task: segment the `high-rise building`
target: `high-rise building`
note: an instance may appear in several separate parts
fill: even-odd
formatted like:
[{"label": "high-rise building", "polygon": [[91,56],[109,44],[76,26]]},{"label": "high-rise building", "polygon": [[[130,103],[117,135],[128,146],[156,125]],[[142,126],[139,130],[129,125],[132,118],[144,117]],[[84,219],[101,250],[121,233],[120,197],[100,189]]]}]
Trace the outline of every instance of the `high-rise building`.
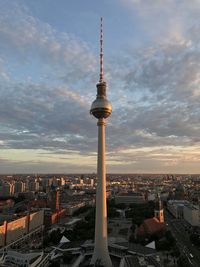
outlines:
[{"label": "high-rise building", "polygon": [[16,193],[20,193],[25,191],[25,183],[21,181],[15,181],[14,184],[14,191],[15,195]]},{"label": "high-rise building", "polygon": [[34,180],[30,180],[28,184],[28,190],[34,192],[40,191],[39,190],[39,182]]},{"label": "high-rise building", "polygon": [[106,193],[106,170],[105,147],[105,126],[106,124],[105,119],[109,117],[112,111],[112,107],[111,103],[107,100],[106,93],[106,88],[107,86],[104,80],[103,65],[103,33],[102,18],[101,18],[100,41],[100,78],[97,84],[97,96],[95,100],[92,104],[90,112],[94,117],[98,119],[97,125],[98,127],[98,150],[97,173],[97,177],[96,200],[96,208],[95,231],[95,242],[93,255],[91,260],[91,264],[103,266],[107,267],[111,267],[112,263],[110,258],[108,249],[107,230],[107,216]]},{"label": "high-rise building", "polygon": [[65,181],[64,177],[62,177],[60,178],[61,184],[61,186],[64,186],[65,185]]},{"label": "high-rise building", "polygon": [[11,184],[7,182],[1,181],[0,182],[0,196],[2,197],[6,197],[11,195]]}]

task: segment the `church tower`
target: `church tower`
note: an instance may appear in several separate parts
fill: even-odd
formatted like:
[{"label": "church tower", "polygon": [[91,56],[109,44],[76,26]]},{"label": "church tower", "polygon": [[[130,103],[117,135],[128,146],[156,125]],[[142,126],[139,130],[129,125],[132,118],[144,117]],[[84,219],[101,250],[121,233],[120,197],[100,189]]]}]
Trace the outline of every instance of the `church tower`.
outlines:
[{"label": "church tower", "polygon": [[157,194],[155,203],[154,216],[161,222],[159,223],[163,223],[164,221],[164,211],[161,199],[160,200],[160,196],[161,195]]}]

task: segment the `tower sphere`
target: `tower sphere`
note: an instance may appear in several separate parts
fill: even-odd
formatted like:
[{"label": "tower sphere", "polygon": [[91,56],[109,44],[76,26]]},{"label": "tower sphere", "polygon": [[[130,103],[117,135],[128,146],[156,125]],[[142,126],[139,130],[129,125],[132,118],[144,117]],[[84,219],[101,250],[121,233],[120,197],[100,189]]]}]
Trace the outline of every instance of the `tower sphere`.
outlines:
[{"label": "tower sphere", "polygon": [[112,106],[110,102],[106,99],[102,98],[97,98],[92,104],[90,112],[92,115],[98,119],[103,118],[108,118],[110,115],[112,111]]},{"label": "tower sphere", "polygon": [[105,82],[101,82],[97,84],[97,97],[93,102],[90,111],[91,114],[98,119],[103,118],[108,118],[110,115],[112,111],[112,106],[110,102],[110,101],[107,100],[106,95],[106,84]]}]

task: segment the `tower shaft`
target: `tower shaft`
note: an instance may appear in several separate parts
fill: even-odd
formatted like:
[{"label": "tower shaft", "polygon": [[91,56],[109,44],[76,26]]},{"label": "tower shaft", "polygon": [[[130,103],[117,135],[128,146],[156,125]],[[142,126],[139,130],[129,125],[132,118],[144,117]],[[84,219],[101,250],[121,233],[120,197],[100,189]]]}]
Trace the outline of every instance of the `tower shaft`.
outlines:
[{"label": "tower shaft", "polygon": [[112,105],[108,100],[106,94],[106,82],[104,81],[103,70],[103,33],[102,18],[101,18],[100,41],[100,79],[97,85],[97,97],[93,102],[91,107],[90,112],[94,117],[98,119],[98,124],[97,122],[98,130],[98,148],[97,177],[96,200],[96,208],[95,231],[95,243],[93,255],[90,263],[94,265],[98,264],[98,266],[111,267],[112,263],[110,258],[108,249],[107,230],[107,213],[106,190],[106,177],[105,140],[105,119],[109,117],[112,111]]},{"label": "tower shaft", "polygon": [[107,231],[107,214],[106,191],[106,175],[105,152],[105,118],[100,118],[97,123],[98,127],[98,151],[97,174],[97,178],[96,201],[96,208],[95,231],[95,244],[94,251],[91,262],[93,265],[97,262],[106,267],[111,267],[112,265],[108,250]]}]

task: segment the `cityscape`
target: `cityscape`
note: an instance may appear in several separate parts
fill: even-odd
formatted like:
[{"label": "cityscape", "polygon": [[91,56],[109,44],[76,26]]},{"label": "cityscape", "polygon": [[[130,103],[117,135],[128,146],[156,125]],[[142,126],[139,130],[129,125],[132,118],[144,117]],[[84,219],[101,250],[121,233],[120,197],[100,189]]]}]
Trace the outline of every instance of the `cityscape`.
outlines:
[{"label": "cityscape", "polygon": [[68,2],[64,0],[55,1],[15,0],[0,0],[0,128],[0,266],[5,267],[188,267],[200,267],[200,143],[199,134],[200,126],[199,95],[200,67],[199,62],[200,2],[196,0],[152,1],[139,0],[81,1]]},{"label": "cityscape", "polygon": [[[2,258],[0,262],[1,266],[89,266],[88,258],[92,255],[95,226],[95,201],[97,178],[96,174],[63,174],[33,175],[22,174],[18,175],[1,175],[0,192],[1,196],[0,215],[0,237]],[[118,266],[123,259],[124,266],[199,266],[200,260],[199,251],[200,241],[199,217],[200,219],[199,208],[200,176],[196,175],[130,174],[107,174],[106,190],[107,202],[109,252],[114,266]],[[5,258],[5,250],[6,248],[7,253]]]}]

